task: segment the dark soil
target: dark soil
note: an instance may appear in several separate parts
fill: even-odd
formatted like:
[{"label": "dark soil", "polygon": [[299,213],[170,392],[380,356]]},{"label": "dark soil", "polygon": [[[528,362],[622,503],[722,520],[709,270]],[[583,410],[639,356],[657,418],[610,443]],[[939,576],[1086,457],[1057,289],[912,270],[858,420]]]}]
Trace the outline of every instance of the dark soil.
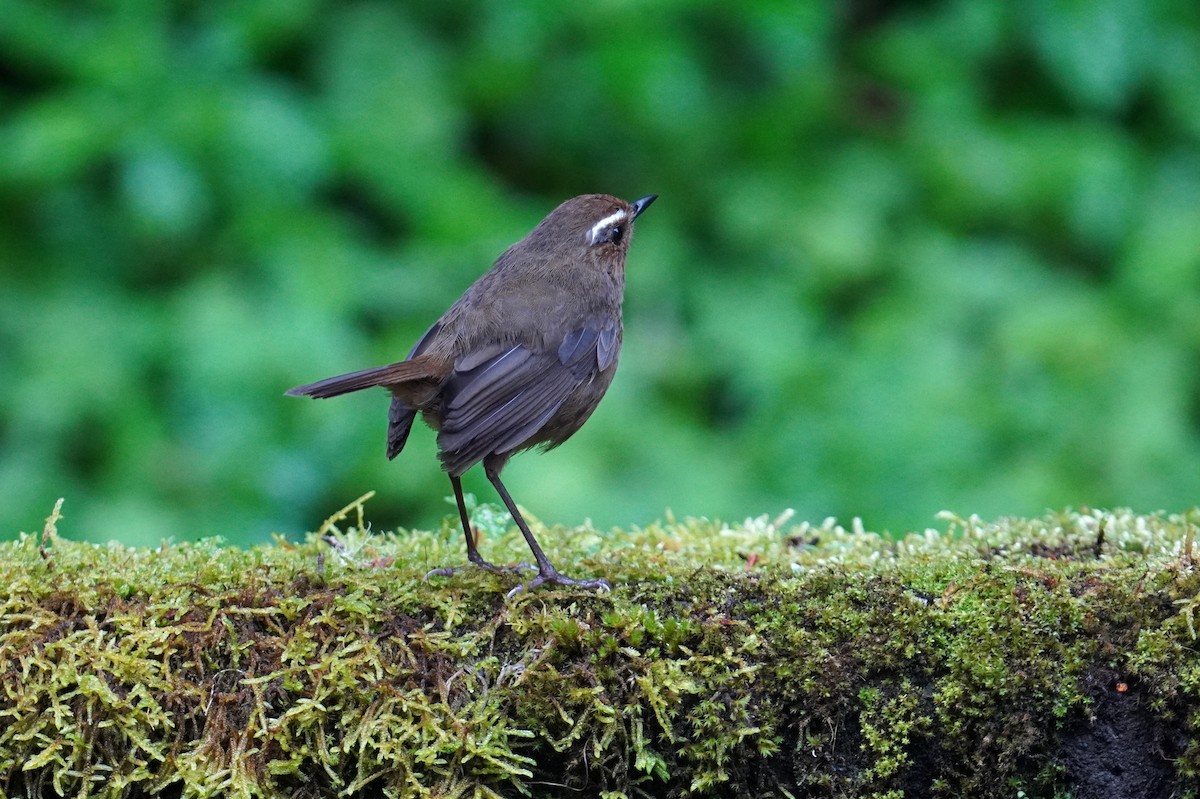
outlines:
[{"label": "dark soil", "polygon": [[1186,745],[1186,737],[1181,730],[1165,724],[1142,704],[1143,700],[1133,688],[1114,682],[1094,697],[1093,717],[1068,730],[1063,740],[1062,756],[1067,770],[1072,799],[1167,799],[1179,795],[1181,787],[1172,764]]}]

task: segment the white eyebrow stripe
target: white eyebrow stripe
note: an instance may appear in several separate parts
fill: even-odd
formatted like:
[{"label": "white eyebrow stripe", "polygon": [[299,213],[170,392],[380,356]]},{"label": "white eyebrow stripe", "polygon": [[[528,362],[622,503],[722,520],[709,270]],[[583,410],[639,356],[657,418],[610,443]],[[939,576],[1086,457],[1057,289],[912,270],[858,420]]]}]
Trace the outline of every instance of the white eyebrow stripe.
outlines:
[{"label": "white eyebrow stripe", "polygon": [[624,209],[620,209],[598,221],[590,230],[587,239],[589,244],[594,244],[599,233],[607,226],[618,221],[625,219],[628,215]]}]

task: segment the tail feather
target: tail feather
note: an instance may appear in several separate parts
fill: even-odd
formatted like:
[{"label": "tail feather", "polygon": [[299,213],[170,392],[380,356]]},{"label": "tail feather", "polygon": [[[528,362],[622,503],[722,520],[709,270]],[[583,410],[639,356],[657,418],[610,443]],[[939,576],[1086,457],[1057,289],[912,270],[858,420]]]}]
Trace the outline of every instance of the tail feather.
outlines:
[{"label": "tail feather", "polygon": [[395,458],[404,447],[412,427],[417,411],[398,397],[393,397],[389,410],[389,421],[387,441],[387,456],[389,460]]},{"label": "tail feather", "polygon": [[290,389],[285,393],[290,396],[307,396],[319,399],[329,398],[356,391],[377,386],[389,386],[422,379],[440,379],[450,370],[447,365],[426,356],[419,356],[409,360],[332,377]]}]

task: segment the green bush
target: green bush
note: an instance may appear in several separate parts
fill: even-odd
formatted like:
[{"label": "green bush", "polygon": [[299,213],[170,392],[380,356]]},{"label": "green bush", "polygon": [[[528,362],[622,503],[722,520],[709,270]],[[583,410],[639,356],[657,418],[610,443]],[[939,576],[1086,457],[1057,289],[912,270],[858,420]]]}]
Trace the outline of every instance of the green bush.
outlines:
[{"label": "green bush", "polygon": [[736,517],[794,506],[803,518],[862,516],[872,528],[924,528],[938,510],[1030,514],[1072,503],[1180,508],[1194,503],[1200,458],[1200,100],[1200,7],[1189,0],[894,5],[757,2],[600,3],[566,7],[476,2],[232,2],[98,5],[44,0],[0,1],[0,466],[0,530],[33,529],[61,494],[77,527],[96,537],[155,543],[160,537],[300,531],[371,487],[377,526],[429,525],[449,510],[427,430],[395,464],[383,460],[384,393],[317,404],[282,397],[293,384],[394,360],[494,257],[562,199],[578,193],[661,194],[631,250],[623,366],[608,399],[576,439],[549,457],[519,459],[509,472],[515,497],[547,520],[608,526],[679,512]]}]

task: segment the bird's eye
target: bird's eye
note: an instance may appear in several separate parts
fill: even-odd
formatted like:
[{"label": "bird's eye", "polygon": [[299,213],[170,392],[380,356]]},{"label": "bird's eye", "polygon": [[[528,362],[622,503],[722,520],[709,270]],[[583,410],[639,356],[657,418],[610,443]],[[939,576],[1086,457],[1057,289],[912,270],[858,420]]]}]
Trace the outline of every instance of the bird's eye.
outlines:
[{"label": "bird's eye", "polygon": [[585,235],[586,242],[593,246],[608,242],[619,243],[623,237],[628,216],[626,211],[619,209],[597,221]]}]

